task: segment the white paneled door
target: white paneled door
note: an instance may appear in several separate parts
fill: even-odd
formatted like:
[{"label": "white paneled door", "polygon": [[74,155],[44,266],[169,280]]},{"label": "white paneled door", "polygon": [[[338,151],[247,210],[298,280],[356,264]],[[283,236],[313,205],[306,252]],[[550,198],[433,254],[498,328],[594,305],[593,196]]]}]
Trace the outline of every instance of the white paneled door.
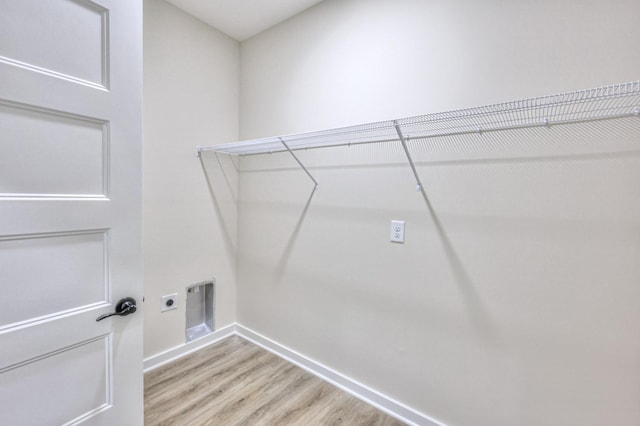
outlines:
[{"label": "white paneled door", "polygon": [[115,310],[118,301],[128,296],[136,300],[140,311],[142,302],[141,250],[141,148],[142,0],[0,0],[0,289],[0,424],[41,426],[84,423],[94,425],[139,425],[143,424],[142,365],[142,312],[95,321],[99,316]]}]

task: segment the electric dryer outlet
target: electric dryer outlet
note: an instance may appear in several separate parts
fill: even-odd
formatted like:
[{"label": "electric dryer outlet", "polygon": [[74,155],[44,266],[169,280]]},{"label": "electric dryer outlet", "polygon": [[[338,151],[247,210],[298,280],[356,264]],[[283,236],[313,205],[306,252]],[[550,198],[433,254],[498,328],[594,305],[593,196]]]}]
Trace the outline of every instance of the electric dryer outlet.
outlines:
[{"label": "electric dryer outlet", "polygon": [[178,305],[178,293],[162,296],[161,301],[161,312],[163,312],[171,310],[176,309]]}]

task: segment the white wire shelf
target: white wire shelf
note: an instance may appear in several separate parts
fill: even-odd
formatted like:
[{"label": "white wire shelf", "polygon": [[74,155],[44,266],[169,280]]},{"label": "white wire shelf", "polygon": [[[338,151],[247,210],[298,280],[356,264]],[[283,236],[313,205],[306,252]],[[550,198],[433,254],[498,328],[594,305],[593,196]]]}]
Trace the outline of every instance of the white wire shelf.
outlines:
[{"label": "white wire shelf", "polygon": [[198,152],[211,151],[232,155],[248,155],[288,151],[282,142],[284,141],[292,151],[297,150],[381,142],[400,141],[396,126],[400,127],[407,141],[417,139],[541,126],[547,126],[640,115],[640,81],[626,83],[491,105],[358,125],[340,128],[281,136],[256,139],[218,145],[198,147]]},{"label": "white wire shelf", "polygon": [[292,151],[321,148],[397,141],[401,142],[417,182],[417,189],[421,191],[421,184],[406,143],[411,140],[476,133],[584,122],[635,116],[640,116],[640,80],[590,89],[452,111],[435,113],[411,117],[326,130],[257,139],[218,145],[197,147],[197,153],[211,151],[231,155],[252,155],[288,151],[317,185],[316,181]]}]

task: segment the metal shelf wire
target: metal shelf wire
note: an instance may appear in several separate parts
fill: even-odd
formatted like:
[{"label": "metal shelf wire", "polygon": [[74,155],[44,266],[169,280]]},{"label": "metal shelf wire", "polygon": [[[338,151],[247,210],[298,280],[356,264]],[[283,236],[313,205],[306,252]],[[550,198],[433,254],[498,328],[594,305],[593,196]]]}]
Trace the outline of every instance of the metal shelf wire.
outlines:
[{"label": "metal shelf wire", "polygon": [[289,151],[312,179],[314,179],[294,154],[295,150],[398,141],[402,143],[417,180],[417,189],[422,189],[406,144],[411,140],[542,126],[547,126],[635,116],[640,116],[640,81],[624,83],[571,92],[446,112],[442,112],[333,129],[251,140],[211,146],[197,147],[198,156],[202,151],[211,151],[232,155],[251,155]]}]

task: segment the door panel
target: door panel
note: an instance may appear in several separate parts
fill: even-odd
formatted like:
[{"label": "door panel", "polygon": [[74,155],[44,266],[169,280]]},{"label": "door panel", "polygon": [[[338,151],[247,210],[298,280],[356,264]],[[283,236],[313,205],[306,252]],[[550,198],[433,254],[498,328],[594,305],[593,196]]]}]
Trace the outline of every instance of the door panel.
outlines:
[{"label": "door panel", "polygon": [[107,197],[109,139],[107,122],[99,120],[19,105],[7,104],[0,104],[0,192],[0,196],[48,196],[57,198],[62,197]]},{"label": "door panel", "polygon": [[[0,14],[0,55],[5,61],[43,72],[61,76],[102,86],[107,86],[108,34],[108,10],[98,5],[87,1],[67,0],[48,1],[36,0],[27,0],[15,1],[7,0],[2,2],[2,14]],[[15,39],[27,41],[23,43],[15,43]]]},{"label": "door panel", "polygon": [[21,290],[15,292],[11,298],[0,298],[0,330],[26,321],[40,320],[44,316],[65,314],[74,309],[82,309],[102,303],[107,303],[109,291],[108,267],[109,261],[107,230],[93,231],[0,237],[0,269],[4,275],[15,277],[12,285]]},{"label": "door panel", "polygon": [[[6,407],[2,414],[4,423],[10,425],[61,425],[89,417],[108,407],[111,402],[110,377],[109,363],[105,361],[110,353],[110,341],[108,335],[94,339],[61,349],[41,357],[21,363],[0,375],[0,400],[13,399],[37,403],[37,408],[25,416],[24,409],[17,404]],[[52,392],[46,383],[57,383],[57,391]],[[66,391],[75,388],[80,388],[87,391],[76,393]]]},{"label": "door panel", "polygon": [[6,294],[0,301],[0,411],[2,424],[49,425],[88,423],[93,425],[142,424],[142,314],[96,320],[99,315],[113,311],[119,298],[133,296],[142,310],[141,243],[141,150],[142,2],[137,0],[55,0],[0,0],[0,209],[0,282]]}]

